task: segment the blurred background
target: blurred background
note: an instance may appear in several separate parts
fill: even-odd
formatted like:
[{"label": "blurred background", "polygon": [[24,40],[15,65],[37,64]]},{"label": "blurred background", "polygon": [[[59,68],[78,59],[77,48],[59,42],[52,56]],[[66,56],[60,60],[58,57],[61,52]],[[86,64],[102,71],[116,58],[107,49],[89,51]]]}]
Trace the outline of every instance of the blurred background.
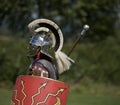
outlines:
[{"label": "blurred background", "polygon": [[85,36],[80,41],[72,53],[70,57],[76,61],[72,66],[70,70],[64,73],[60,76],[60,80],[65,82],[65,83],[69,84],[70,88],[70,92],[68,97],[68,101],[67,105],[120,105],[120,44],[120,0],[1,0],[0,7],[0,94],[0,99],[1,105],[8,105],[11,97],[14,84],[17,76],[20,75],[24,75],[29,66],[30,62],[27,57],[27,48],[30,35],[27,25],[33,20],[40,18],[46,18],[51,20],[57,23],[60,27],[63,33],[64,37],[64,45],[63,50],[66,54],[70,49],[77,36],[81,31],[84,25],[84,24],[88,24],[90,27]]}]

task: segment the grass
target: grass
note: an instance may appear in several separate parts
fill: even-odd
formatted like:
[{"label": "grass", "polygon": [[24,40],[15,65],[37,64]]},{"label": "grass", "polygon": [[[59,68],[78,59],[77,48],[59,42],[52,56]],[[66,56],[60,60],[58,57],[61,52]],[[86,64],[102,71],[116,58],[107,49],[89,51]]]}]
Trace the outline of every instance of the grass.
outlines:
[{"label": "grass", "polygon": [[[73,91],[69,92],[67,103],[67,105],[120,105],[120,96],[118,95],[101,95],[85,94],[81,94],[77,92]],[[0,89],[0,105],[10,105],[12,92],[11,90]]]},{"label": "grass", "polygon": [[120,96],[116,96],[102,95],[98,95],[86,94],[82,94],[70,92],[68,97],[68,101],[67,105],[120,105]]},{"label": "grass", "polygon": [[11,101],[11,97],[12,91],[11,90],[1,89],[0,90],[0,105],[10,105]]}]

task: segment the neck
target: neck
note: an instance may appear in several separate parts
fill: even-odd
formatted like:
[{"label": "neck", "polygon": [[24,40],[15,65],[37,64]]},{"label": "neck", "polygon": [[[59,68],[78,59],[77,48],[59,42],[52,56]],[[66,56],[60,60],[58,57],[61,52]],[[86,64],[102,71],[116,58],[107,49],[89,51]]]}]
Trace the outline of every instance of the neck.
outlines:
[{"label": "neck", "polygon": [[41,54],[39,51],[33,58],[36,59],[40,58]]}]

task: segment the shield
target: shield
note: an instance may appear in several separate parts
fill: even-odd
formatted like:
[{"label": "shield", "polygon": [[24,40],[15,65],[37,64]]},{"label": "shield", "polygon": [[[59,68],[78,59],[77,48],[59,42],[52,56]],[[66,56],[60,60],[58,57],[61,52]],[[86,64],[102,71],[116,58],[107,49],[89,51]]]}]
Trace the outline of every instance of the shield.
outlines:
[{"label": "shield", "polygon": [[66,103],[68,92],[69,86],[65,84],[62,82],[55,80],[43,77],[31,76],[19,76],[16,81],[16,82],[13,93],[12,98],[12,105],[66,105]]}]

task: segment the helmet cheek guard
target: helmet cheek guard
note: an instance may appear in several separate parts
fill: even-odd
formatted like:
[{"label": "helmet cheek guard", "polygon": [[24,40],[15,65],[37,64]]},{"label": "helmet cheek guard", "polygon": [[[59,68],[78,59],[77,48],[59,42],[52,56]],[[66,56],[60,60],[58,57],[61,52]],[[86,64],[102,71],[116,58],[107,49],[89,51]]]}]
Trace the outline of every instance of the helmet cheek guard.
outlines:
[{"label": "helmet cheek guard", "polygon": [[30,44],[28,48],[29,52],[28,56],[30,57],[34,57],[39,51],[41,48],[35,45]]},{"label": "helmet cheek guard", "polygon": [[[67,55],[61,51],[63,46],[63,35],[61,30],[55,22],[54,24],[54,22],[47,19],[39,19],[32,21],[28,26],[29,30],[33,33],[32,39],[30,42],[32,42],[32,44],[34,44],[38,46],[41,46],[41,50],[44,49],[45,46],[52,45],[49,47],[53,48],[53,49],[55,53],[55,57],[57,61],[59,74],[60,74],[66,70],[68,70],[70,68],[71,64],[71,62],[75,62],[70,58]],[[34,40],[33,39],[37,39],[36,41]],[[44,52],[43,50],[42,52]],[[36,43],[33,43],[34,42]]]}]

